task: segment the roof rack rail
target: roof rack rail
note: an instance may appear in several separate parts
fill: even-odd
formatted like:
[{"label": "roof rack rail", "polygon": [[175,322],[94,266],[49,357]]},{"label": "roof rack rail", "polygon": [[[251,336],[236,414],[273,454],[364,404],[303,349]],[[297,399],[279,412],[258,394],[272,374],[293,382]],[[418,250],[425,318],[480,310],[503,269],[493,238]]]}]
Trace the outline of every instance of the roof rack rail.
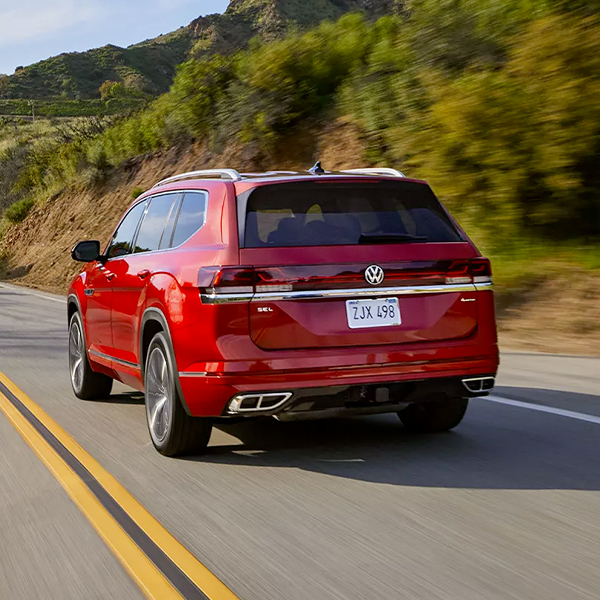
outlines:
[{"label": "roof rack rail", "polygon": [[247,172],[241,173],[241,177],[262,177],[274,175],[299,175],[301,172],[296,171],[272,170],[261,172]]},{"label": "roof rack rail", "polygon": [[232,181],[239,181],[243,179],[240,173],[233,169],[211,169],[209,170],[201,170],[188,172],[170,177],[156,183],[153,187],[154,188],[174,182],[187,179],[206,177],[217,177],[223,179],[228,179]]},{"label": "roof rack rail", "polygon": [[404,178],[405,176],[403,173],[395,169],[389,168],[360,168],[358,169],[352,169],[340,171],[342,173],[360,174],[373,175],[377,175],[399,177]]}]

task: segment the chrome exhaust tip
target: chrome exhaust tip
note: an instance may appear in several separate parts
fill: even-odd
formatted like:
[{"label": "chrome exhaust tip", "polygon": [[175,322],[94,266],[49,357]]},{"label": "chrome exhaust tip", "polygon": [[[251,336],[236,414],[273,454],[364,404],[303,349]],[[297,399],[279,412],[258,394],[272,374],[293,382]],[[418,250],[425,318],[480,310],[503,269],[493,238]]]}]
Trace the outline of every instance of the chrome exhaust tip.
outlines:
[{"label": "chrome exhaust tip", "polygon": [[241,394],[234,397],[228,405],[227,414],[234,415],[265,412],[277,409],[287,402],[293,396],[292,392],[281,392],[277,393],[265,393]]},{"label": "chrome exhaust tip", "polygon": [[489,376],[488,377],[466,378],[462,380],[464,387],[471,393],[475,394],[482,393],[486,393],[492,390],[495,384],[495,377]]}]

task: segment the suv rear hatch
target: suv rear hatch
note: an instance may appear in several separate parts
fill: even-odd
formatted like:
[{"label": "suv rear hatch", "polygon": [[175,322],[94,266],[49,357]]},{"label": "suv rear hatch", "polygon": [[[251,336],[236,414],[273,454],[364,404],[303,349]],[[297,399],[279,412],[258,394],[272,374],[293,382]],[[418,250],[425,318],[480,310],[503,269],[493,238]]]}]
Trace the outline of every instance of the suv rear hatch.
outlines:
[{"label": "suv rear hatch", "polygon": [[260,185],[237,197],[240,241],[240,264],[244,265],[230,283],[234,285],[242,281],[253,293],[249,306],[249,325],[252,341],[263,350],[298,349],[419,343],[467,338],[477,329],[477,295],[474,283],[490,280],[490,265],[463,236],[426,184],[412,181],[375,178],[324,177],[318,180]]}]

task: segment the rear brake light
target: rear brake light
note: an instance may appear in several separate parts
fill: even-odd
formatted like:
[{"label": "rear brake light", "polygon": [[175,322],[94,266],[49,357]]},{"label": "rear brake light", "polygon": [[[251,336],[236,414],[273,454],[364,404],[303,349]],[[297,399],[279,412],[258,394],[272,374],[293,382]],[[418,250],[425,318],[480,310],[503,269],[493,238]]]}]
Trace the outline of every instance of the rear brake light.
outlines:
[{"label": "rear brake light", "polygon": [[[252,267],[247,266],[203,267],[198,271],[198,285],[202,295],[214,297],[236,295],[251,296],[256,293],[260,294],[271,293],[275,294],[296,291],[313,291],[333,289],[359,289],[367,286],[364,275],[365,265],[324,265],[300,266]],[[491,283],[491,267],[488,259],[479,257],[474,259],[447,260],[436,262],[415,262],[391,265],[381,265],[385,272],[385,283],[380,287],[415,285],[455,285]]]},{"label": "rear brake light", "polygon": [[253,267],[204,267],[199,270],[198,277],[198,286],[203,294],[213,295],[226,294],[252,294],[254,290],[256,275]]},{"label": "rear brake light", "polygon": [[256,292],[260,293],[265,292],[285,292],[293,290],[293,286],[288,277],[286,277],[282,270],[278,268],[272,268],[270,269],[264,269],[257,271]]},{"label": "rear brake light", "polygon": [[474,258],[474,259],[454,261],[450,264],[446,274],[446,284],[451,284],[490,283],[492,280],[491,264],[487,258]]}]

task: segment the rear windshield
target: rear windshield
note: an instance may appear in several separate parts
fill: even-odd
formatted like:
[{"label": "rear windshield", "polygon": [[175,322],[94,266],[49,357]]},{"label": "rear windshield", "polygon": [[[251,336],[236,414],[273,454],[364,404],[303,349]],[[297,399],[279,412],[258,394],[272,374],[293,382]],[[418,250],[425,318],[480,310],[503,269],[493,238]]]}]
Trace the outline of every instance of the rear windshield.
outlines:
[{"label": "rear windshield", "polygon": [[[377,181],[361,183],[310,182],[284,183],[255,188],[241,203],[247,202],[245,209],[245,221],[241,222],[240,241],[243,248],[347,245],[364,244],[430,242],[460,242],[462,238],[431,190],[427,185],[410,182]],[[240,214],[244,215],[244,207],[240,205]]]}]

